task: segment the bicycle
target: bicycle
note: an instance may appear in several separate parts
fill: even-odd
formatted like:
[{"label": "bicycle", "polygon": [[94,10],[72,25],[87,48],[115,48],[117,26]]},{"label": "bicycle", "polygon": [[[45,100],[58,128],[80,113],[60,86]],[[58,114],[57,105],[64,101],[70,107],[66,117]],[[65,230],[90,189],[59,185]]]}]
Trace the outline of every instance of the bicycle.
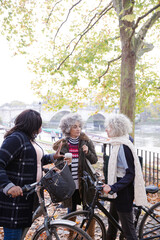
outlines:
[{"label": "bicycle", "polygon": [[[96,221],[95,222],[95,239],[107,240],[106,235],[107,234],[106,227],[104,223],[100,217],[94,212],[98,208],[111,222],[119,231],[119,239],[125,239],[123,236],[123,231],[120,225],[112,216],[109,212],[103,205],[100,201],[114,201],[110,199],[109,198],[102,195],[102,191],[103,187],[102,186],[104,183],[98,180],[95,181],[97,182],[93,182],[89,175],[85,172],[84,171],[84,175],[83,180],[86,182],[90,181],[95,190],[95,194],[92,203],[84,208],[84,210],[76,211],[69,214],[68,214],[62,218],[65,219],[71,219],[77,222],[77,225],[84,230],[87,231],[88,228],[92,220]],[[138,237],[140,240],[147,239],[160,239],[160,204],[159,202],[155,204],[150,208],[149,208],[142,206],[136,206],[134,203],[134,222],[137,232]],[[149,193],[156,193],[159,191],[158,187],[153,186],[150,186],[146,187],[146,192]],[[140,219],[141,213],[145,213],[141,220],[139,224],[138,224],[138,223]],[[101,235],[96,236],[97,231]]]},{"label": "bicycle", "polygon": [[[36,229],[32,237],[32,240],[40,240],[44,239],[51,240],[68,240],[66,239],[73,240],[80,240],[78,239],[85,240],[92,240],[90,236],[87,233],[77,226],[75,222],[67,220],[61,219],[55,219],[53,213],[52,216],[49,216],[47,209],[51,202],[47,205],[46,206],[45,200],[43,196],[43,191],[45,188],[42,182],[43,177],[39,182],[34,182],[36,183],[26,185],[22,188],[23,192],[28,192],[27,196],[28,195],[34,191],[35,191],[38,197],[39,201],[39,205],[35,211],[34,212],[32,218],[32,224],[38,217],[43,216],[44,220],[43,224],[39,226],[37,230]],[[23,232],[23,234],[21,240],[24,240],[26,235],[30,228],[25,228]],[[52,169],[46,169],[45,172],[53,171],[53,167]]]}]

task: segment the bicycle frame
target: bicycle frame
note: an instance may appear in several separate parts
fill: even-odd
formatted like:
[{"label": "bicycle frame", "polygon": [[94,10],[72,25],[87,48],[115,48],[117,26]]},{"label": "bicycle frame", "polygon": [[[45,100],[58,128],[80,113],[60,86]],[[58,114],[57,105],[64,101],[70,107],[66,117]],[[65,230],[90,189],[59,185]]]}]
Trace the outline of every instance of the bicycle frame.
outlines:
[{"label": "bicycle frame", "polygon": [[108,211],[98,200],[96,203],[96,204],[100,210],[104,213],[113,225],[119,230],[120,230],[121,233],[123,233],[123,231],[121,227],[117,221],[116,221]]},{"label": "bicycle frame", "polygon": [[[115,228],[116,228],[121,232],[119,233],[123,235],[123,231],[119,223],[114,218],[106,208],[101,204],[100,200],[108,201],[112,201],[114,199],[108,199],[110,198],[101,195],[101,191],[103,188],[103,183],[100,181],[93,182],[90,178],[88,174],[85,174],[83,178],[82,178],[86,184],[87,181],[85,180],[89,179],[95,189],[95,194],[91,203],[84,207],[85,213],[85,217],[81,223],[80,222],[80,227],[83,228],[85,224],[85,231],[87,231],[92,220],[94,216],[94,212],[96,205],[98,208],[98,209],[102,211]],[[143,211],[148,215],[154,220],[156,221],[157,225],[157,229],[159,229],[160,223],[160,221],[154,216],[154,212],[152,211],[152,207],[150,208],[143,206],[138,206],[134,204],[133,205],[133,209],[135,218],[134,221],[135,228],[137,228],[138,221],[142,211]],[[153,186],[150,186],[146,187],[146,192],[149,193],[155,193],[159,191],[158,187]],[[144,239],[147,240],[155,238],[153,236],[149,236],[149,237],[139,239],[142,240]],[[103,222],[103,220],[101,224],[105,227],[103,227],[105,232],[106,232],[106,229],[104,224]],[[149,231],[145,234],[149,233],[152,233],[152,231],[148,230]],[[80,215],[83,214],[83,209],[80,214]],[[64,219],[70,219],[66,217],[65,217]],[[154,231],[156,231],[156,228],[154,228]],[[73,212],[71,215],[74,216]],[[156,237],[160,237],[160,236],[157,235]],[[75,211],[75,215],[76,217],[76,213]],[[137,236],[140,237],[140,235]],[[142,219],[141,222],[143,219],[142,217]]]},{"label": "bicycle frame", "polygon": [[[47,210],[45,205],[45,201],[42,197],[40,192],[41,188],[41,186],[37,185],[37,182],[36,182],[32,184],[31,183],[31,188],[34,188],[36,185],[35,191],[38,197],[39,203],[40,204],[34,212],[32,216],[32,223],[39,217],[43,215],[44,217],[44,226],[46,230],[47,236],[50,236],[48,225],[48,224],[50,217],[48,215]],[[30,228],[30,227],[23,229],[23,233],[21,239],[21,240],[25,240],[24,239],[27,233]]]},{"label": "bicycle frame", "polygon": [[[144,211],[146,213],[160,225],[160,221],[156,220],[158,219],[154,217],[153,213],[150,209],[150,208],[143,206],[138,206],[134,204],[133,205],[133,210],[137,210],[136,214],[135,215],[136,220],[134,221],[135,227],[136,229],[138,222],[139,218],[142,211]],[[95,205],[97,205],[98,209],[100,209],[107,217],[114,226],[119,230],[120,230],[121,233],[123,233],[123,231],[119,224],[118,223],[112,216],[108,211],[99,201],[100,200],[97,200]],[[140,240],[146,240],[153,239],[153,237],[149,237],[145,238],[137,238]],[[100,199],[109,200],[106,198],[100,197]],[[156,237],[160,237],[158,234]],[[148,231],[148,233],[151,232],[153,231]],[[156,228],[159,229],[159,227]]]},{"label": "bicycle frame", "polygon": [[[50,202],[46,207],[45,202],[45,200],[41,194],[41,185],[36,182],[30,185],[26,185],[23,190],[23,191],[29,191],[34,188],[39,200],[39,204],[40,204],[35,211],[32,216],[32,224],[38,217],[42,216],[44,217],[44,221],[35,231],[33,235],[33,239],[35,237],[37,233],[43,229],[45,229],[46,235],[47,235],[47,239],[50,240],[52,239],[52,233],[50,232],[50,228],[52,225],[52,231],[54,231],[54,228],[53,228],[55,225],[55,230],[57,225],[63,225],[67,226],[71,228],[76,226],[76,223],[72,221],[61,219],[57,219],[55,220],[53,215],[53,213],[51,217],[48,215],[47,208],[50,204]],[[26,235],[30,228],[29,226],[29,228],[25,228],[22,235],[21,240],[24,240]],[[59,237],[57,234],[56,229],[54,233],[54,234],[57,239],[59,239]],[[27,186],[29,186],[29,189],[27,190]],[[36,189],[35,187],[36,185]],[[78,235],[77,236],[78,238]]]},{"label": "bicycle frame", "polygon": [[[101,204],[99,200],[103,199],[104,198],[99,197],[99,191],[97,190],[94,197],[92,202],[89,207],[87,205],[86,209],[88,212],[89,213],[88,222],[86,226],[85,231],[88,229],[89,225],[92,220],[92,219],[94,212],[95,207],[97,204],[98,209],[100,209],[107,217],[114,226],[123,234],[123,231],[121,227],[118,222],[114,219],[107,209]],[[109,200],[108,198],[105,199]],[[85,211],[85,208],[84,209]]]}]

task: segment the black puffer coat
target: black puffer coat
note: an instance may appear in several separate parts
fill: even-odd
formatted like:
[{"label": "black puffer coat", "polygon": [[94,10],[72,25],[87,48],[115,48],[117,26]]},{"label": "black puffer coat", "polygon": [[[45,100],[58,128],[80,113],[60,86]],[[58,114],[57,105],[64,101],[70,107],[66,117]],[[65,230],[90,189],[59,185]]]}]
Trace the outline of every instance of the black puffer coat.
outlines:
[{"label": "black puffer coat", "polygon": [[[91,164],[95,164],[98,160],[95,150],[94,144],[93,143],[85,133],[81,133],[79,139],[79,155],[78,170],[78,174],[79,188],[80,196],[82,200],[82,204],[85,205],[86,203],[86,201],[84,197],[83,196],[83,183],[81,177],[82,177],[83,169],[87,169],[86,163],[85,159],[88,159]],[[69,147],[68,143],[67,138],[63,138],[58,141],[53,145],[53,149],[56,151],[59,145],[61,141],[62,143],[61,154],[65,154],[65,153],[69,152]],[[71,198],[64,202],[64,207],[72,208],[72,203]],[[85,155],[82,149],[82,148],[83,145],[87,145],[88,147],[88,153],[86,154]],[[89,197],[92,198],[92,196],[88,196],[88,200],[90,200]]]}]

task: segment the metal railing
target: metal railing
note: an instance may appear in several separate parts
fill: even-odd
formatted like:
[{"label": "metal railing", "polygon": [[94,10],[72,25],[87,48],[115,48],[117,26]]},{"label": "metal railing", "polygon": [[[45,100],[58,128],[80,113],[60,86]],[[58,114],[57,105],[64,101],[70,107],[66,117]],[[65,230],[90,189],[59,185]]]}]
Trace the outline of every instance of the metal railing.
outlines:
[{"label": "metal railing", "polygon": [[[137,152],[137,156],[138,155],[142,166],[145,183],[147,185],[153,184],[154,185],[159,186],[160,184],[160,153],[142,149],[138,148],[136,148]],[[95,145],[100,147],[98,151],[99,152],[101,147],[101,151],[103,155],[102,157],[105,155],[103,154],[110,155],[111,146],[108,144],[103,142],[103,141],[104,140],[91,138]]]},{"label": "metal railing", "polygon": [[142,164],[144,177],[146,185],[153,184],[158,186],[160,183],[160,153],[155,152],[147,150],[139,149],[137,149],[137,155],[141,157],[142,157]]}]

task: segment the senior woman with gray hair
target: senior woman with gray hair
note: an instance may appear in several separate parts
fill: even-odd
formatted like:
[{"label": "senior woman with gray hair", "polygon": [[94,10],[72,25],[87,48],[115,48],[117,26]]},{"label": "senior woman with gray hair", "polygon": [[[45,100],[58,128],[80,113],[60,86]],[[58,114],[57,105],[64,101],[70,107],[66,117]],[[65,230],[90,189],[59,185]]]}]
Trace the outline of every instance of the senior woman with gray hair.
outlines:
[{"label": "senior woman with gray hair", "polygon": [[[86,134],[82,132],[83,123],[82,119],[80,115],[76,113],[71,113],[66,115],[61,119],[60,123],[60,127],[64,136],[64,138],[63,138],[58,141],[53,145],[53,149],[56,150],[58,149],[60,142],[62,145],[60,154],[63,155],[68,152],[72,153],[72,162],[70,166],[72,174],[74,180],[76,185],[76,189],[71,199],[66,200],[64,203],[64,207],[68,207],[68,212],[76,211],[77,205],[83,204],[84,207],[86,204],[86,197],[90,200],[89,198],[92,198],[92,196],[84,196],[84,192],[82,180],[83,172],[83,170],[86,170],[86,159],[88,159],[91,164],[95,164],[98,160],[93,143]],[[94,238],[94,223],[92,223],[88,233],[89,233],[93,240]]]},{"label": "senior woman with gray hair", "polygon": [[[136,152],[135,148],[132,142],[132,138],[128,136],[132,129],[132,125],[129,119],[125,115],[121,114],[110,114],[106,121],[106,131],[108,135],[108,143],[112,144],[111,154],[109,159],[108,172],[108,184],[104,184],[103,190],[110,198],[114,198],[110,205],[110,212],[117,220],[120,220],[124,234],[125,239],[130,240],[137,240],[137,238],[133,222],[133,216],[132,212],[133,202],[135,200],[136,205],[147,205],[147,200],[142,172],[139,159]],[[116,239],[117,230],[109,221],[109,225],[107,233],[107,240],[111,240]]]}]

